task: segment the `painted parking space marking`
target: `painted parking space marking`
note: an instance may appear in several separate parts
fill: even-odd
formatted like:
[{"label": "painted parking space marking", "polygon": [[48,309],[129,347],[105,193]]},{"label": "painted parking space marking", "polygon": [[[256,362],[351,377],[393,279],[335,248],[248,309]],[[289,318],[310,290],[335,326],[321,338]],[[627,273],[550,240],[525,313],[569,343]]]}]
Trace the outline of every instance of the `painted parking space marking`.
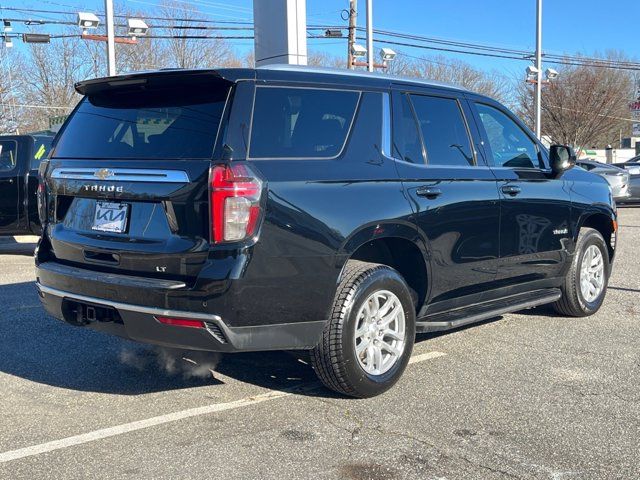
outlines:
[{"label": "painted parking space marking", "polygon": [[[277,391],[271,390],[264,393],[234,401],[197,407],[110,427],[96,430],[89,432],[31,446],[0,453],[0,464],[24,458],[38,455],[132,432],[185,419],[246,407],[286,397],[302,391],[311,391],[321,388],[319,382],[315,382]],[[409,360],[409,364],[416,363],[446,355],[444,352],[433,352],[415,355]]]},{"label": "painted parking space marking", "polygon": [[427,360],[434,359],[445,355],[447,354],[443,352],[433,351],[432,352],[422,353],[424,354],[413,355],[410,359],[408,363],[411,364],[421,362]]}]

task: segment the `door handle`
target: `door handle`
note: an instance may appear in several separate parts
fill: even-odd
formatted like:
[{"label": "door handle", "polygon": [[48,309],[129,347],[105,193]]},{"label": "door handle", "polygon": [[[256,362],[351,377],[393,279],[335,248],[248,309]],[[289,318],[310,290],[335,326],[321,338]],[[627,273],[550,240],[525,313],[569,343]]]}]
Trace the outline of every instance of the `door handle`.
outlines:
[{"label": "door handle", "polygon": [[431,187],[423,186],[418,188],[417,187],[416,193],[418,196],[427,198],[432,199],[437,197],[441,195],[442,193],[441,189],[440,189],[436,187]]},{"label": "door handle", "polygon": [[515,196],[521,193],[521,188],[517,186],[511,185],[505,185],[501,187],[502,192],[506,194],[511,196]]}]

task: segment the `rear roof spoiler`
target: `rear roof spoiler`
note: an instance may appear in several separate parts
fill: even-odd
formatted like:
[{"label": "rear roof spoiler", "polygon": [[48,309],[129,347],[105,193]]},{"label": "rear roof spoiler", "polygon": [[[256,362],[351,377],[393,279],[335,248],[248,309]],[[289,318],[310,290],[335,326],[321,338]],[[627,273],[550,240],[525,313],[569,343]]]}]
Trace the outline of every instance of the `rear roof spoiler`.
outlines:
[{"label": "rear roof spoiler", "polygon": [[159,85],[165,82],[172,83],[180,80],[203,81],[224,81],[232,83],[242,79],[255,79],[255,69],[245,69],[235,68],[233,69],[167,69],[139,72],[111,77],[105,77],[86,80],[75,83],[74,87],[77,92],[82,95],[93,95],[113,89],[140,86],[151,83]]}]

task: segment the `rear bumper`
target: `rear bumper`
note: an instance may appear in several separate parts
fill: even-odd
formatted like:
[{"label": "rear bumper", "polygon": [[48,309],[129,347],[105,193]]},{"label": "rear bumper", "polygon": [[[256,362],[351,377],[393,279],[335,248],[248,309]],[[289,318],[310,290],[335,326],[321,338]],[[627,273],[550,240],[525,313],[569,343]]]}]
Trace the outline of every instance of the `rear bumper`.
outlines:
[{"label": "rear bumper", "polygon": [[[126,303],[73,293],[48,286],[38,282],[36,284],[42,304],[47,312],[58,319],[72,323],[74,319],[69,317],[69,313],[65,308],[65,302],[77,302],[88,305],[114,309],[122,321],[94,321],[87,324],[88,328],[141,342],[177,348],[225,352],[306,349],[313,348],[319,341],[325,322],[319,321],[239,327],[229,327],[220,316],[214,314],[179,311]],[[202,320],[206,328],[182,327],[160,323],[156,318],[160,316]],[[139,291],[139,298],[144,298],[144,293]]]}]

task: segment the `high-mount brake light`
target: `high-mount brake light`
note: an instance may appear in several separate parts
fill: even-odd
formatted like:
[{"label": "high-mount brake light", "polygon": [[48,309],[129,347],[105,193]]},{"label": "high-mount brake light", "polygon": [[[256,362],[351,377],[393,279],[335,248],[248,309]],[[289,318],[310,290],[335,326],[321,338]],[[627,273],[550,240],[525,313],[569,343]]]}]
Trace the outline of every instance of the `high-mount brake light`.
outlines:
[{"label": "high-mount brake light", "polygon": [[210,196],[212,239],[214,243],[233,242],[240,241],[253,236],[256,232],[260,215],[260,200],[262,189],[262,182],[256,175],[249,166],[243,164],[216,165],[211,169],[210,180],[211,192]]}]

